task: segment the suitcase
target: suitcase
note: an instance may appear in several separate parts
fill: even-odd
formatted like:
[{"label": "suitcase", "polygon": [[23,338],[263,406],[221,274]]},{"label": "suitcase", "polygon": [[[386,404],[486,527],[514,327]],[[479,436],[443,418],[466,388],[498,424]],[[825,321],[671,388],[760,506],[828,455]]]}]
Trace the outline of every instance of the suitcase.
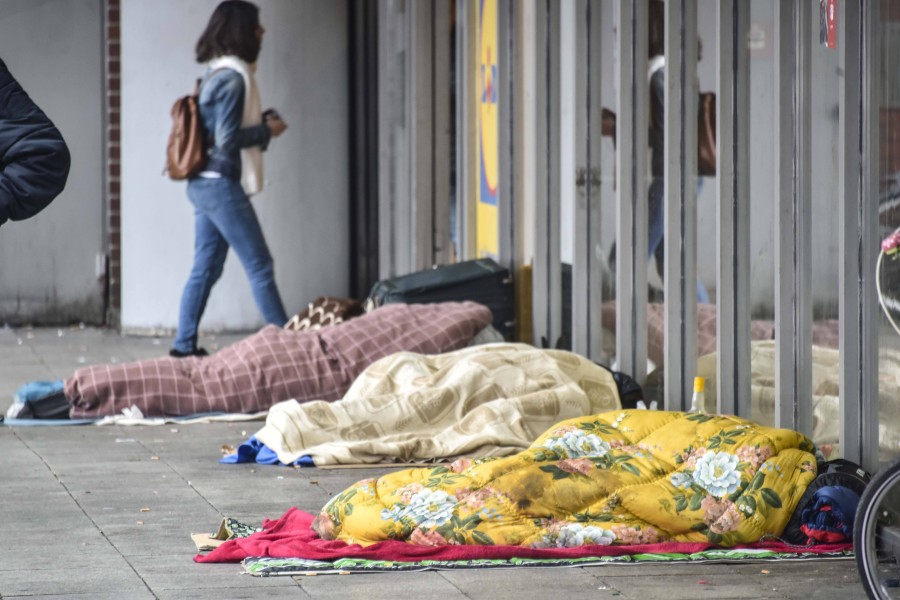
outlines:
[{"label": "suitcase", "polygon": [[375,307],[391,303],[430,303],[448,301],[475,301],[491,309],[493,316],[493,327],[510,341],[514,332],[514,293],[509,270],[499,265],[492,259],[486,258],[456,263],[379,281],[372,287],[367,304]]}]

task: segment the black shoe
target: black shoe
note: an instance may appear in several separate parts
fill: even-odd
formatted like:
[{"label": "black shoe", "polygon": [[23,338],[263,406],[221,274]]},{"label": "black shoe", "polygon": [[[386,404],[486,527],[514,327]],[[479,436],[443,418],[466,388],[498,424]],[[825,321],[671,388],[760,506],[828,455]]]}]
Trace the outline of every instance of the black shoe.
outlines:
[{"label": "black shoe", "polygon": [[183,352],[173,348],[169,352],[170,357],[178,358],[182,358],[186,357],[191,356],[203,357],[208,356],[208,352],[203,348],[195,348],[194,350],[187,352]]}]

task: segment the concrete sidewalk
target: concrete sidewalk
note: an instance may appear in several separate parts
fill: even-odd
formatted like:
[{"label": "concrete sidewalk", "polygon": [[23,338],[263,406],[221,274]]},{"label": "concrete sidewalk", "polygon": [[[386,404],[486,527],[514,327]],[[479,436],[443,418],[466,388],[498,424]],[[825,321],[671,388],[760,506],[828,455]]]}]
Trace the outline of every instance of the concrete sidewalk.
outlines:
[{"label": "concrete sidewalk", "polygon": [[[333,495],[358,479],[380,475],[389,469],[298,469],[252,465],[222,465],[217,462],[224,444],[235,446],[262,426],[259,422],[133,427],[0,427],[0,599],[257,598],[415,598],[419,600],[465,598],[623,598],[646,599],[745,598],[844,599],[865,597],[852,560],[689,565],[677,564],[373,574],[334,576],[257,578],[241,574],[240,564],[193,564],[195,550],[190,533],[214,530],[224,515],[257,525],[264,518],[276,518],[292,505],[314,513]],[[172,339],[124,336],[113,332],[79,328],[24,330],[0,329],[0,409],[5,411],[16,388],[29,380],[65,378],[81,365],[127,361],[165,354]],[[209,350],[223,346],[243,336],[229,335],[201,340]]]}]

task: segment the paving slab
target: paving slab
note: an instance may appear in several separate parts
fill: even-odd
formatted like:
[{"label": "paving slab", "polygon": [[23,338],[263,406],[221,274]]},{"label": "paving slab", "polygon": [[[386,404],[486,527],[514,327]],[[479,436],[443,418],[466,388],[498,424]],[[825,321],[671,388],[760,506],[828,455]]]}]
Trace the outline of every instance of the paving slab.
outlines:
[{"label": "paving slab", "polygon": [[[43,579],[45,571],[57,570],[61,565],[68,569],[82,570],[87,569],[116,571],[127,567],[127,563],[118,551],[106,540],[101,537],[88,541],[69,538],[58,538],[42,541],[31,536],[23,535],[20,539],[27,542],[27,548],[21,544],[0,546],[0,581],[6,581],[9,573],[30,573],[33,578]],[[7,598],[7,593],[2,592],[4,584],[0,583],[0,597]]]},{"label": "paving slab", "polygon": [[[151,591],[142,579],[123,561],[120,566],[111,568],[109,565],[89,566],[78,568],[54,568],[37,571],[29,570],[3,571],[0,583],[0,597],[31,596],[45,594],[86,594]],[[53,560],[52,555],[46,557],[47,562]]]},{"label": "paving slab", "polygon": [[[302,590],[315,599],[344,598],[350,600],[395,600],[399,597],[420,600],[451,600],[473,598],[460,590],[438,572],[414,572],[410,573],[385,573],[315,576],[301,576],[296,578]],[[492,598],[497,597],[498,590],[493,590]]]},{"label": "paving slab", "polygon": [[[291,587],[281,587],[277,588],[263,587],[232,588],[228,590],[227,595],[228,600],[280,600],[307,599],[311,597],[306,593],[296,583]],[[158,590],[156,597],[160,600],[182,600],[186,598],[193,600],[221,600],[225,598],[221,589],[191,589],[187,590]],[[332,598],[344,598],[345,596],[336,595]]]},{"label": "paving slab", "polygon": [[600,597],[598,591],[602,584],[600,580],[592,574],[580,568],[543,568],[520,568],[458,571],[441,571],[440,575],[452,584],[467,598],[486,598],[486,589],[492,592],[491,598],[499,600],[512,600],[521,597],[524,592],[534,598],[552,598],[560,594],[560,583],[565,582],[566,595],[576,598]]},{"label": "paving slab", "polygon": [[88,593],[80,593],[74,592],[63,595],[55,594],[45,595],[7,596],[3,597],[10,600],[14,599],[41,600],[59,600],[62,598],[67,598],[71,600],[153,600],[157,598],[150,590],[140,591],[105,593],[90,592]]},{"label": "paving slab", "polygon": [[273,588],[297,588],[298,584],[291,577],[253,577],[242,573],[241,569],[231,565],[186,562],[183,554],[158,554],[150,556],[141,556],[129,557],[129,563],[155,593],[165,590],[218,590],[223,598],[230,598],[233,588],[246,588],[267,589],[271,592]]}]

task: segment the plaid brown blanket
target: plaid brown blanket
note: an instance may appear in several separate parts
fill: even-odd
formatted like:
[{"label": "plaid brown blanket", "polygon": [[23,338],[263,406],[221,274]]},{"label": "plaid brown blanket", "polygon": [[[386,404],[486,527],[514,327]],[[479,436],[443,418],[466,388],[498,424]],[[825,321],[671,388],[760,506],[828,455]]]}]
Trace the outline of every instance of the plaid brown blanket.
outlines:
[{"label": "plaid brown blanket", "polygon": [[65,396],[71,404],[70,418],[96,418],[119,414],[123,408],[135,406],[146,416],[179,416],[211,412],[250,413],[265,410],[277,402],[293,398],[301,402],[314,399],[333,400],[342,397],[359,374],[374,361],[398,351],[437,354],[462,348],[493,319],[489,309],[472,301],[416,305],[392,304],[338,325],[314,331],[296,332],[269,326],[209,357],[161,358],[122,364],[97,365],[79,369],[65,383]]}]

